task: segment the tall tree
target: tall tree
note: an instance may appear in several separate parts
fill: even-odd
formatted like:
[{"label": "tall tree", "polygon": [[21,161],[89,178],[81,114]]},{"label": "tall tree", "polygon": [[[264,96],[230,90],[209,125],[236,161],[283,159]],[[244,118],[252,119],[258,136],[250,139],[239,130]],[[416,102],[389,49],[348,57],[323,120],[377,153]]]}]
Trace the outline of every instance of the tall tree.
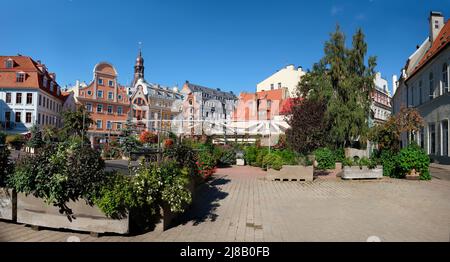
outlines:
[{"label": "tall tree", "polygon": [[309,100],[325,102],[325,113],[323,117],[328,124],[329,128],[329,137],[334,147],[342,147],[349,146],[356,140],[364,142],[367,137],[369,128],[368,123],[371,101],[371,94],[374,88],[374,82],[376,61],[376,57],[369,57],[366,64],[367,43],[365,41],[365,37],[361,29],[357,30],[352,40],[352,44],[351,48],[346,48],[345,43],[346,37],[337,25],[336,31],[331,34],[329,40],[325,43],[324,50],[324,57],[317,63],[313,67],[312,71],[308,72],[302,79],[298,86],[298,94]]},{"label": "tall tree", "polygon": [[90,125],[94,123],[90,116],[90,112],[87,111],[84,106],[79,106],[76,111],[66,111],[62,113],[62,115],[64,126],[62,130],[67,137],[73,135],[83,136],[88,130]]}]

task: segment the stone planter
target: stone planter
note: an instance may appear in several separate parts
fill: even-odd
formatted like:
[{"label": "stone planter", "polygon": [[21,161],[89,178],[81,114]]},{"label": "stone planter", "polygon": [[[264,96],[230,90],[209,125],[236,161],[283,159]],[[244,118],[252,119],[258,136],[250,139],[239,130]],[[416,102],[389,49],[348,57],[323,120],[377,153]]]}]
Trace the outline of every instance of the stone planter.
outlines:
[{"label": "stone planter", "polygon": [[244,166],[245,164],[245,160],[243,159],[236,159],[236,165],[239,166]]},{"label": "stone planter", "polygon": [[361,168],[357,166],[347,167],[348,166],[344,167],[341,176],[341,178],[346,180],[351,179],[382,179],[383,177],[383,167],[379,166],[373,169],[369,169],[368,167],[363,167]]},{"label": "stone planter", "polygon": [[268,180],[275,181],[279,180],[280,181],[313,181],[313,166],[300,166],[302,165],[296,166],[284,165],[280,171],[278,171],[273,169],[269,169],[267,173],[266,179]]},{"label": "stone planter", "polygon": [[15,192],[11,189],[4,188],[0,188],[0,219],[10,220],[15,221],[16,219],[16,212],[17,196]]},{"label": "stone planter", "polygon": [[60,214],[58,208],[47,204],[43,200],[30,195],[26,196],[25,194],[19,193],[17,195],[17,222],[30,225],[59,229],[66,229],[96,233],[108,233],[127,234],[129,231],[129,219],[128,217],[121,219],[113,219],[106,217],[98,207],[86,204],[84,200],[73,202],[69,202],[67,206],[72,209],[75,218],[70,221],[66,215]]}]

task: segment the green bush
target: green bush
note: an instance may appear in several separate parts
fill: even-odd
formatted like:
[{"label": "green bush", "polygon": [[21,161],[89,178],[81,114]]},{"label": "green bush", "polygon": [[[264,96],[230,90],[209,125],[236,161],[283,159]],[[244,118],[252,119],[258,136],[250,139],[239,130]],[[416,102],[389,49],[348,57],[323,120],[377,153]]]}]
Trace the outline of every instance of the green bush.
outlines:
[{"label": "green bush", "polygon": [[7,178],[13,171],[14,167],[12,161],[10,161],[9,156],[10,156],[10,152],[6,146],[4,146],[0,145],[0,187],[2,187],[5,185]]},{"label": "green bush", "polygon": [[279,155],[282,159],[284,164],[287,165],[295,165],[299,164],[299,157],[297,153],[291,150],[287,149],[282,149],[284,150],[279,150],[275,151],[275,154]]},{"label": "green bush", "polygon": [[7,137],[6,133],[0,131],[0,145],[2,145],[6,143],[6,137]]},{"label": "green bush", "polygon": [[382,150],[380,156],[380,160],[379,160],[383,167],[383,176],[389,177],[396,178],[398,172],[396,171],[397,161],[397,155],[392,152],[393,151],[387,150]]},{"label": "green bush", "polygon": [[318,162],[318,169],[325,170],[330,169],[334,169],[335,167],[335,155],[330,149],[326,148],[320,148],[322,149],[318,149],[314,152],[316,161]]},{"label": "green bush", "polygon": [[25,141],[23,136],[21,135],[8,135],[7,137],[6,135],[5,143],[10,146],[16,149],[19,149],[24,145]]},{"label": "green bush", "polygon": [[266,148],[260,147],[262,148],[258,148],[256,159],[256,161],[254,165],[255,166],[259,167],[263,167],[263,162],[264,158],[268,153],[269,155],[269,150]]},{"label": "green bush", "polygon": [[430,159],[423,149],[422,149],[416,144],[414,143],[403,149],[399,152],[397,159],[397,164],[399,176],[403,177],[410,173],[414,169],[420,173],[421,180],[430,180],[431,178],[429,171]]},{"label": "green bush", "polygon": [[337,148],[339,149],[335,149],[334,148],[333,153],[335,160],[335,162],[342,162],[346,159],[345,155],[345,151],[344,148]]},{"label": "green bush", "polygon": [[344,158],[342,162],[342,165],[345,166],[351,167],[354,166],[354,162],[352,158]]},{"label": "green bush", "polygon": [[248,146],[244,148],[244,159],[247,165],[252,165],[253,167],[256,163],[256,160],[258,152],[258,150],[256,146]]},{"label": "green bush", "polygon": [[134,197],[134,190],[133,185],[131,181],[131,177],[120,174],[111,174],[109,180],[101,189],[97,198],[95,198],[94,202],[102,211],[105,215],[114,219],[120,219],[124,218],[127,214],[131,207],[135,206]]},{"label": "green bush", "polygon": [[68,143],[61,143],[57,145],[48,145],[41,149],[34,155],[25,157],[17,163],[16,168],[13,175],[9,177],[8,182],[9,186],[20,192],[27,194],[32,194],[36,197],[44,199],[47,203],[58,207],[61,213],[66,214],[69,218],[73,211],[66,204],[71,200],[75,201],[84,198],[90,205],[95,195],[107,180],[104,171],[104,162],[100,157],[99,153],[87,146],[83,146],[78,143]]},{"label": "green bush", "polygon": [[275,153],[269,153],[265,155],[262,162],[262,167],[266,169],[271,168],[277,170],[281,170],[284,162],[283,161],[282,157]]}]

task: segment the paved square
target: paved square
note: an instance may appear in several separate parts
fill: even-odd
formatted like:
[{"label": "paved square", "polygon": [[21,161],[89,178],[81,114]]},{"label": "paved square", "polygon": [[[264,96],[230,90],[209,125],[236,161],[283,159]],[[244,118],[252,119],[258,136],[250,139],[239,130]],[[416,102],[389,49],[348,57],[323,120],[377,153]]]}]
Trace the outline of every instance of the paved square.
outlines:
[{"label": "paved square", "polygon": [[450,241],[450,181],[437,179],[429,182],[386,179],[379,181],[344,181],[332,179],[318,179],[312,182],[272,182],[263,180],[264,172],[257,168],[249,167],[235,167],[219,170],[214,180],[200,187],[192,209],[177,221],[177,225],[162,233],[152,232],[137,236],[126,237],[120,236],[102,236],[94,239],[88,234],[50,230],[33,231],[28,227],[0,221],[0,241],[66,241],[71,236],[77,236],[82,241],[257,241],[366,241],[371,236],[377,236],[383,241]]}]

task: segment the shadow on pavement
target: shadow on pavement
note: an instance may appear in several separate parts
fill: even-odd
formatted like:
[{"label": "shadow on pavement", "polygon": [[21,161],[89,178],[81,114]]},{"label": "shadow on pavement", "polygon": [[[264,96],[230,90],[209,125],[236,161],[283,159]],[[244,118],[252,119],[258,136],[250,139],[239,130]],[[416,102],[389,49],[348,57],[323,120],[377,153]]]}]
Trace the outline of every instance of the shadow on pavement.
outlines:
[{"label": "shadow on pavement", "polygon": [[200,186],[193,201],[191,208],[184,214],[179,217],[173,222],[172,227],[175,227],[179,225],[188,223],[189,221],[193,221],[195,226],[203,222],[208,221],[215,221],[218,216],[215,212],[220,205],[220,201],[226,198],[229,194],[221,190],[219,186],[223,185],[228,184],[231,180],[224,177],[220,177]]}]

